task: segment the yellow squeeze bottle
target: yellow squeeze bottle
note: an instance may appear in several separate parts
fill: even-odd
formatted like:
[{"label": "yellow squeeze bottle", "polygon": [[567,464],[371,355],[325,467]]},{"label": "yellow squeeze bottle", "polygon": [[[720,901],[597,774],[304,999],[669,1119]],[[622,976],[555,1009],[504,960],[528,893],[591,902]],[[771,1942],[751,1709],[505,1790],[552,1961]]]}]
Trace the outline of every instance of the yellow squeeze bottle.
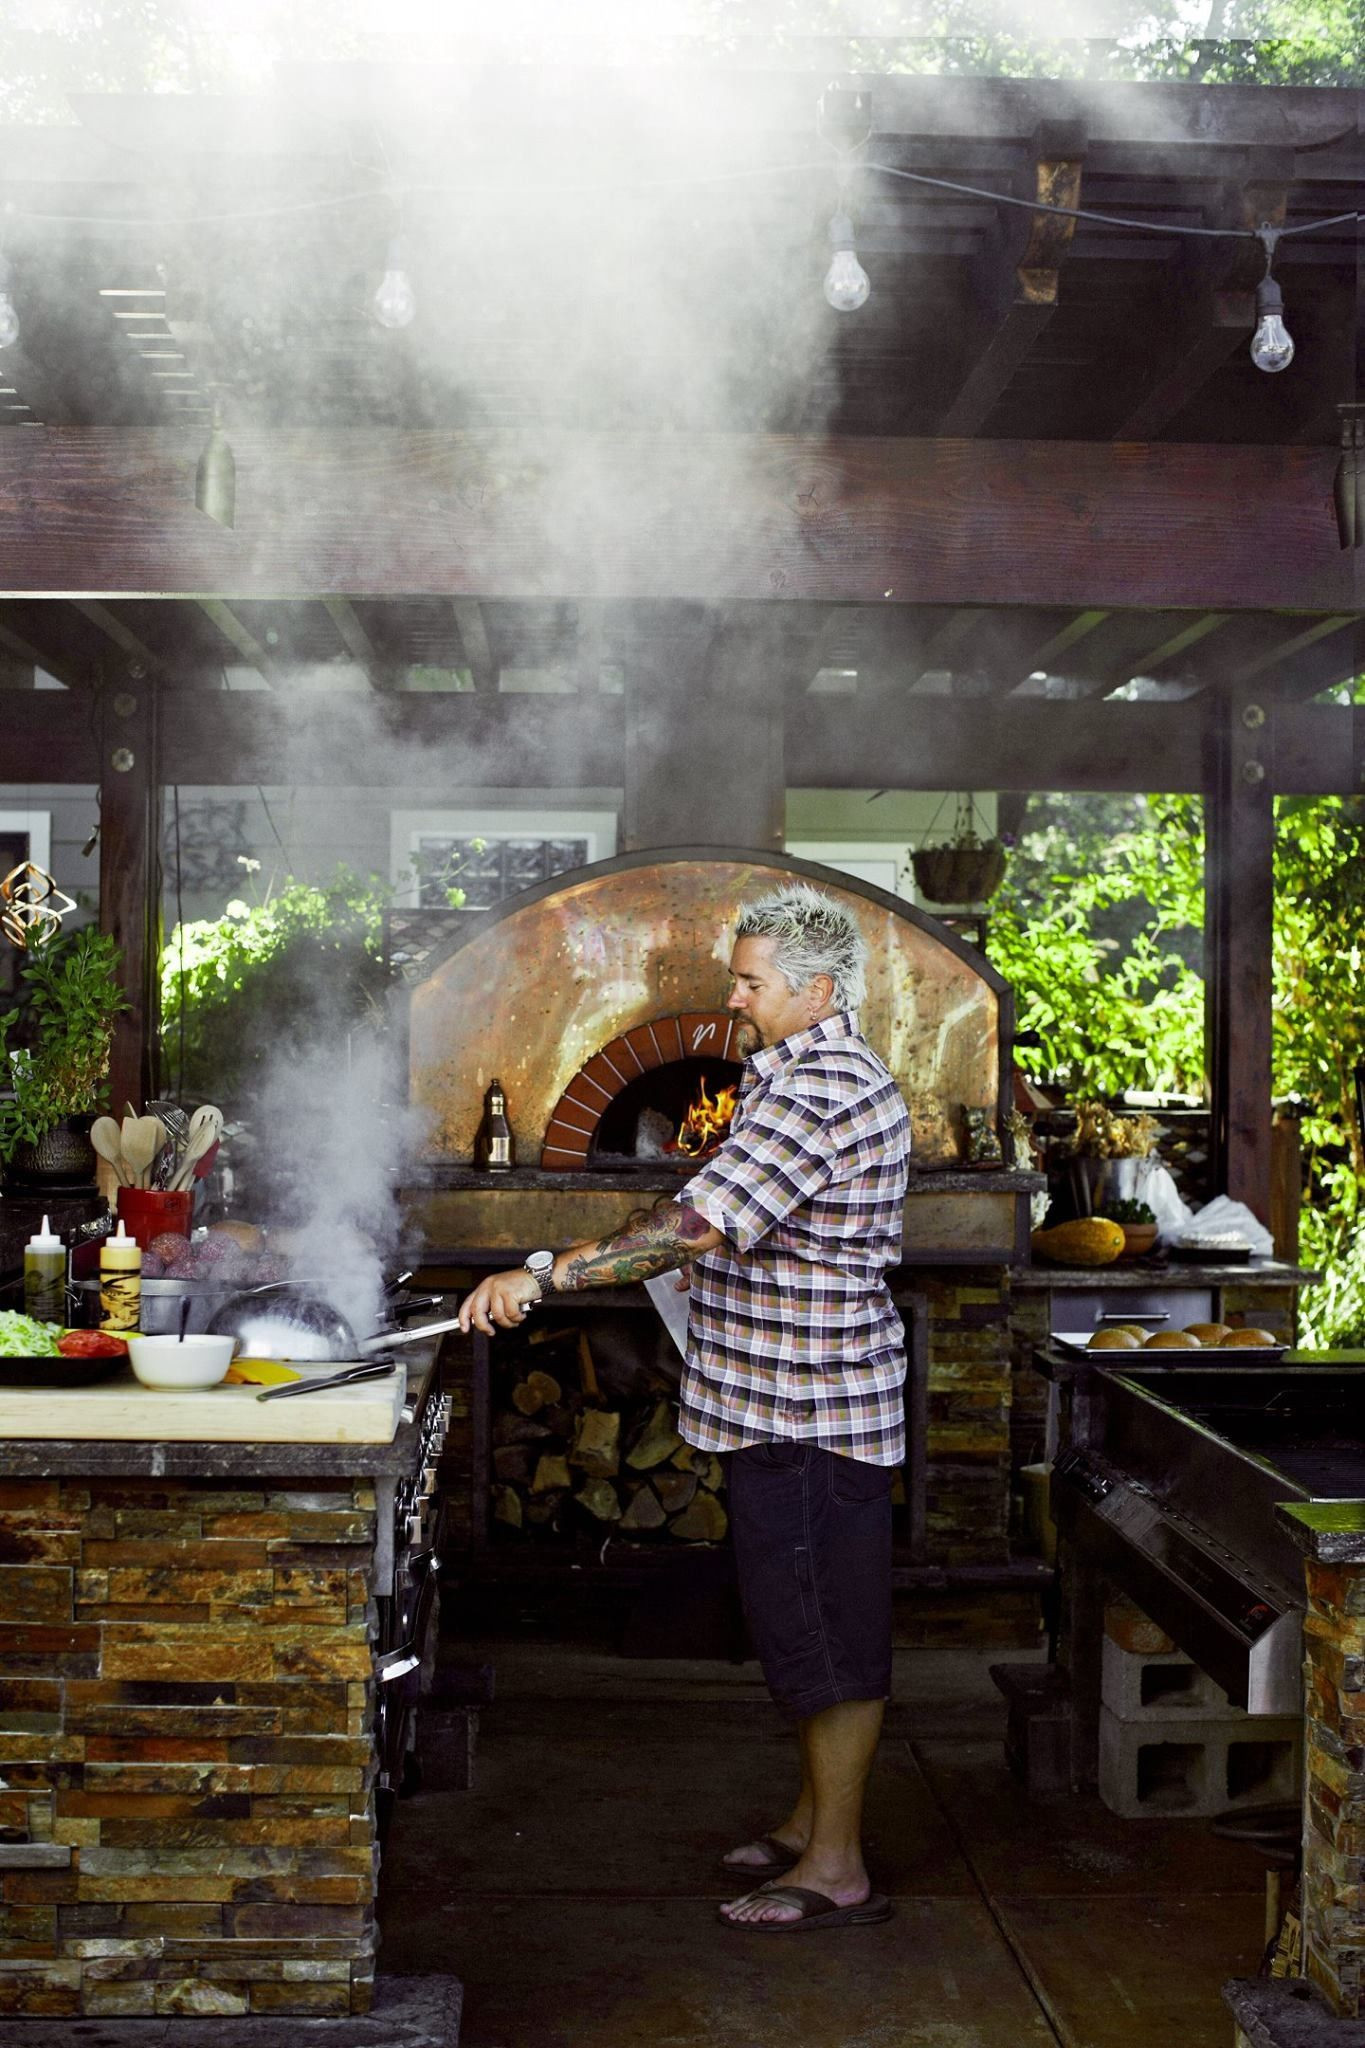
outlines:
[{"label": "yellow squeeze bottle", "polygon": [[105,1237],[101,1246],[99,1264],[101,1319],[99,1328],[120,1335],[137,1331],[140,1312],[142,1250],[136,1239],[126,1235],[124,1223],[120,1220],[116,1234]]}]

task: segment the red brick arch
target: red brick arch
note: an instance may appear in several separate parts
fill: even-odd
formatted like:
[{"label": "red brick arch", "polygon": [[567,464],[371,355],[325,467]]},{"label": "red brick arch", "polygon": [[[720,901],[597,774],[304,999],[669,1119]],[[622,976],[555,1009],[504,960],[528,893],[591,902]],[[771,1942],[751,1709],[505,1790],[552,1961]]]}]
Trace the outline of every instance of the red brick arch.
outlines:
[{"label": "red brick arch", "polygon": [[542,1169],[572,1171],[586,1167],[600,1120],[614,1098],[631,1082],[652,1069],[689,1058],[740,1059],[735,1043],[741,1020],[726,1011],[706,1011],[657,1018],[616,1037],[583,1065],[558,1100],[547,1127],[541,1158]]}]

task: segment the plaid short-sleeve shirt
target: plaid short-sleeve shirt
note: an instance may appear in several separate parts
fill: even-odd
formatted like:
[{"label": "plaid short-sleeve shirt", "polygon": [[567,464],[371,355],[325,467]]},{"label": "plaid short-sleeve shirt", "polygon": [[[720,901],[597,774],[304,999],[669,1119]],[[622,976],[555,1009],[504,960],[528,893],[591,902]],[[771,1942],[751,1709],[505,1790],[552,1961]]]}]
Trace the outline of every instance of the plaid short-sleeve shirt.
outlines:
[{"label": "plaid short-sleeve shirt", "polygon": [[719,1452],[777,1438],[806,1441],[868,1463],[892,1466],[905,1457],[902,1385],[905,1373],[904,1332],[883,1276],[899,1259],[910,1146],[909,1116],[893,1078],[859,1033],[855,1012],[843,1012],[759,1051],[745,1065],[736,1113],[725,1142],[680,1193],[727,1241],[693,1263],[688,1356],[681,1399],[682,1434],[695,1447]]}]

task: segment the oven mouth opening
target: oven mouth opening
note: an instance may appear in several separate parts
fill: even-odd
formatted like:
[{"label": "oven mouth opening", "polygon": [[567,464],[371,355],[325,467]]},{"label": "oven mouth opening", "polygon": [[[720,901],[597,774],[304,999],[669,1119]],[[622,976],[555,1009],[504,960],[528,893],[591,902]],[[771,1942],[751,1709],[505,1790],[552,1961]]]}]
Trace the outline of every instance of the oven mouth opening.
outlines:
[{"label": "oven mouth opening", "polygon": [[[728,1059],[688,1057],[653,1069],[629,1081],[605,1108],[596,1129],[587,1162],[589,1169],[617,1171],[634,1169],[691,1171],[712,1154],[725,1135],[742,1071],[742,1063]],[[712,1132],[700,1127],[714,1124]]]}]

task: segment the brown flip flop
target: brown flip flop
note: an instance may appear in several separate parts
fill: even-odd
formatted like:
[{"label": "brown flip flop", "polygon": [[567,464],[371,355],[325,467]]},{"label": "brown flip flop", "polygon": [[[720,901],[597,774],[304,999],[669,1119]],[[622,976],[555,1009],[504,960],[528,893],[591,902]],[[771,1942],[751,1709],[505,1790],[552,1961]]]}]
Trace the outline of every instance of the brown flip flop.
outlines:
[{"label": "brown flip flop", "polygon": [[718,1858],[717,1867],[728,1876],[760,1881],[781,1875],[793,1868],[800,1859],[800,1852],[790,1848],[769,1834],[754,1838],[755,1843],[769,1852],[764,1862],[741,1863],[732,1861],[725,1857]]},{"label": "brown flip flop", "polygon": [[717,1916],[723,1924],[741,1931],[782,1932],[876,1924],[892,1918],[894,1907],[886,1896],[874,1893],[859,1904],[841,1907],[825,1895],[807,1888],[771,1882],[758,1887],[745,1897],[766,1896],[784,1904],[794,1904],[798,1909],[798,1918],[767,1921],[733,1920],[721,1909]]}]

